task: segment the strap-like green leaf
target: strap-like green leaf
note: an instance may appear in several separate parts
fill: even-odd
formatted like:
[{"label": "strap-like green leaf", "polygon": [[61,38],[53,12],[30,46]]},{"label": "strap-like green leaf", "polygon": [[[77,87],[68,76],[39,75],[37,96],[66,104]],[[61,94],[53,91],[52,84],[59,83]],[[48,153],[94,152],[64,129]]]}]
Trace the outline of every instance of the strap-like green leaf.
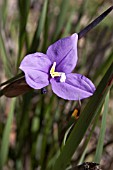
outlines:
[{"label": "strap-like green leaf", "polygon": [[12,99],[10,107],[10,112],[9,112],[7,121],[5,127],[2,140],[1,144],[0,153],[0,169],[2,170],[3,167],[7,159],[8,153],[9,143],[9,139],[11,127],[13,118],[14,111],[16,99]]},{"label": "strap-like green leaf", "polygon": [[39,20],[39,23],[37,23],[37,27],[33,38],[31,46],[29,51],[31,52],[35,52],[37,49],[39,44],[40,36],[43,30],[45,24],[46,14],[47,14],[48,0],[45,0],[42,10]]},{"label": "strap-like green leaf", "polygon": [[56,31],[53,38],[53,41],[57,41],[55,40],[58,39],[58,37],[64,24],[65,19],[66,15],[69,5],[69,0],[62,0],[60,11],[60,13],[57,20],[57,26]]},{"label": "strap-like green leaf", "polygon": [[104,105],[104,109],[102,118],[102,122],[100,132],[99,138],[96,150],[95,159],[94,157],[94,162],[99,163],[100,163],[101,158],[103,149],[104,141],[105,132],[106,128],[106,120],[108,111],[109,99],[109,91],[108,94],[106,96]]},{"label": "strap-like green leaf", "polygon": [[19,25],[20,29],[19,34],[19,49],[18,53],[17,66],[18,68],[21,58],[21,57],[24,41],[25,43],[26,31],[26,26],[29,13],[30,4],[30,0],[23,0],[25,1],[21,0],[18,0],[18,5],[20,14],[20,18],[19,22],[20,20]]}]

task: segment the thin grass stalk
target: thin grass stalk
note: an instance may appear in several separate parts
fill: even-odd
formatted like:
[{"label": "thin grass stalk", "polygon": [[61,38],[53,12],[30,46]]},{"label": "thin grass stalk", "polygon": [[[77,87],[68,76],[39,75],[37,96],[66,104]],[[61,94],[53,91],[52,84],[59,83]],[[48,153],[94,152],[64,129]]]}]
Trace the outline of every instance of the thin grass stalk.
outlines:
[{"label": "thin grass stalk", "polygon": [[48,5],[49,1],[47,0],[45,0],[43,6],[41,14],[40,13],[39,23],[37,23],[37,25],[33,38],[29,51],[29,53],[33,53],[33,52],[37,51],[38,45],[39,47],[40,40],[40,36],[43,31],[45,25],[46,19],[45,21],[46,18]]},{"label": "thin grass stalk", "polygon": [[23,0],[25,1],[21,0],[18,0],[18,4],[20,16],[20,20],[19,25],[20,29],[19,34],[19,48],[18,52],[17,65],[17,70],[19,65],[20,64],[22,52],[23,47],[26,37],[26,26],[29,12],[30,4],[30,0]]},{"label": "thin grass stalk", "polygon": [[85,148],[81,157],[80,158],[79,163],[78,161],[78,165],[83,163],[84,161],[87,150],[88,144],[90,140],[96,126],[101,112],[102,108],[101,106],[100,109],[95,118],[94,123],[91,130],[89,135],[88,136],[88,137],[85,142],[84,144],[84,148]]},{"label": "thin grass stalk", "polygon": [[63,26],[65,19],[67,11],[69,7],[69,0],[62,0],[60,11],[60,13],[57,20],[56,25],[57,23],[57,28],[54,35],[53,40],[54,43],[58,38]]},{"label": "thin grass stalk", "polygon": [[[6,76],[11,77],[12,76],[10,67],[9,62],[8,56],[4,42],[3,37],[1,30],[0,29],[0,51],[1,57],[3,64],[5,70]],[[1,25],[0,28],[1,29]]]},{"label": "thin grass stalk", "polygon": [[94,162],[99,163],[100,163],[102,155],[104,142],[105,133],[106,127],[106,122],[108,110],[109,100],[109,90],[108,93],[106,96],[104,105],[104,109],[102,117],[102,122],[100,131],[99,138],[97,146],[95,155],[94,160]]},{"label": "thin grass stalk", "polygon": [[4,0],[3,2],[2,0],[2,7],[0,11],[0,18],[2,21],[3,28],[5,28],[5,26],[7,19],[7,10],[8,0]]},{"label": "thin grass stalk", "polygon": [[1,143],[0,154],[0,170],[2,170],[5,163],[6,163],[8,156],[9,145],[10,141],[9,141],[11,129],[13,118],[15,106],[16,99],[12,99],[11,101],[10,110],[8,116],[8,117],[4,130],[2,139]]}]

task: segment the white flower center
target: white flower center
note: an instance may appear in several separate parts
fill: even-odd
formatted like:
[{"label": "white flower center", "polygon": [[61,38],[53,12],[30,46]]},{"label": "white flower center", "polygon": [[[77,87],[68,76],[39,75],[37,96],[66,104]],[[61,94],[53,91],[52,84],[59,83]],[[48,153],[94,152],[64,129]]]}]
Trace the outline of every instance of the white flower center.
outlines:
[{"label": "white flower center", "polygon": [[66,77],[65,73],[61,73],[60,83],[61,82],[65,82],[66,78]]},{"label": "white flower center", "polygon": [[52,78],[56,77],[60,77],[60,82],[65,82],[66,78],[66,76],[64,72],[55,72],[56,62],[54,62],[50,70],[50,74]]}]

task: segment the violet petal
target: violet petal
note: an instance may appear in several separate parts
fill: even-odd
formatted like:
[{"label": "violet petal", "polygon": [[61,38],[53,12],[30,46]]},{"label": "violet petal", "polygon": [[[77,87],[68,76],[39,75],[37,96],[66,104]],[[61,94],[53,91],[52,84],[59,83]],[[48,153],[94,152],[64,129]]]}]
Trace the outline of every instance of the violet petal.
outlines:
[{"label": "violet petal", "polygon": [[49,78],[48,74],[41,71],[33,70],[29,70],[28,72],[27,70],[27,74],[25,71],[25,77],[27,84],[31,87],[35,89],[40,89],[48,85],[49,83]]},{"label": "violet petal", "polygon": [[24,58],[21,63],[19,68],[27,74],[27,72],[29,72],[33,70],[38,71],[42,71],[46,73],[49,73],[50,68],[52,64],[48,57],[46,57],[48,56],[44,54],[39,52],[35,52],[37,53],[30,54],[24,57]]},{"label": "violet petal", "polygon": [[79,74],[77,74],[71,73],[66,75],[66,82],[62,83],[56,81],[58,80],[55,79],[51,79],[50,82],[51,83],[53,92],[60,97],[67,100],[79,100],[89,97],[94,94],[95,88],[92,82],[87,78],[86,77]]},{"label": "violet petal", "polygon": [[67,74],[66,77],[67,77],[66,82],[67,83],[72,85],[75,86],[75,81],[77,81],[76,87],[77,87],[84,90],[93,94],[96,88],[95,87],[91,80],[86,77],[83,75],[75,73],[69,73],[71,74]]},{"label": "violet petal", "polygon": [[52,63],[55,62],[56,62],[56,71],[58,71],[68,73],[72,72],[72,71],[76,65],[78,57],[77,54],[77,47],[78,35],[76,33],[71,36],[64,38],[61,39],[54,43],[55,44],[50,45],[47,51],[47,55],[49,59],[50,59]]}]

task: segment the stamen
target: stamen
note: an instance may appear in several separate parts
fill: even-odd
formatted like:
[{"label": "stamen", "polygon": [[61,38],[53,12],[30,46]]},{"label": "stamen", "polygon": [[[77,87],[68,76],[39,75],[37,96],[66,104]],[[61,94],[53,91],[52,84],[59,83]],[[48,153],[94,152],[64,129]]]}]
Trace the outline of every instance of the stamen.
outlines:
[{"label": "stamen", "polygon": [[54,62],[50,70],[50,74],[52,78],[56,77],[60,77],[61,75],[60,82],[65,82],[66,78],[66,76],[64,72],[55,72],[56,62]]},{"label": "stamen", "polygon": [[52,68],[51,66],[50,74],[54,73],[56,65],[56,62],[54,62]]},{"label": "stamen", "polygon": [[59,76],[60,76],[59,72],[55,72],[56,62],[54,62],[52,67],[51,68],[50,73],[52,78]]},{"label": "stamen", "polygon": [[60,83],[61,82],[65,82],[66,78],[66,77],[65,73],[61,73]]}]

